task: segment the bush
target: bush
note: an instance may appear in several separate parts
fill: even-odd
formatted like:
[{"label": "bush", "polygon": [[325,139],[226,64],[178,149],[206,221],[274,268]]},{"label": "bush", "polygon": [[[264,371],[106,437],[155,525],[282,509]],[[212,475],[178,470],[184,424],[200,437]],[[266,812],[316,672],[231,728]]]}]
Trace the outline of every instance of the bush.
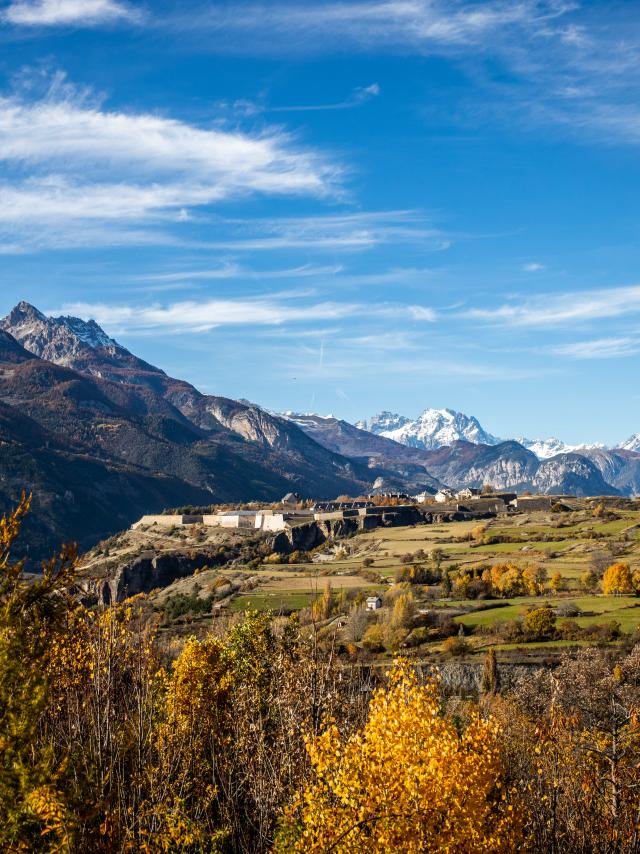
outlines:
[{"label": "bush", "polygon": [[396,652],[404,645],[409,633],[408,629],[401,627],[396,627],[386,626],[384,632],[384,644],[385,648],[392,652]]},{"label": "bush", "polygon": [[429,629],[426,627],[419,627],[412,630],[406,639],[407,646],[416,647],[421,645],[429,640]]},{"label": "bush", "polygon": [[208,596],[204,598],[199,597],[197,593],[187,594],[178,593],[168,597],[164,602],[160,608],[166,618],[170,620],[189,614],[195,615],[209,613],[214,600],[214,596]]},{"label": "bush", "polygon": [[380,624],[374,624],[367,629],[362,640],[362,645],[371,652],[380,652],[384,650],[385,644],[385,636],[383,628]]},{"label": "bush", "polygon": [[558,617],[567,617],[569,618],[578,616],[582,613],[579,607],[573,602],[565,602],[567,603],[562,603],[555,608],[555,612]]},{"label": "bush", "polygon": [[555,633],[556,619],[552,610],[548,607],[544,607],[533,610],[526,614],[525,619],[525,628],[527,632],[535,638],[547,638],[552,637]]},{"label": "bush", "polygon": [[453,656],[461,656],[469,652],[470,647],[467,641],[462,637],[457,635],[446,639],[443,645],[443,650],[447,653]]}]

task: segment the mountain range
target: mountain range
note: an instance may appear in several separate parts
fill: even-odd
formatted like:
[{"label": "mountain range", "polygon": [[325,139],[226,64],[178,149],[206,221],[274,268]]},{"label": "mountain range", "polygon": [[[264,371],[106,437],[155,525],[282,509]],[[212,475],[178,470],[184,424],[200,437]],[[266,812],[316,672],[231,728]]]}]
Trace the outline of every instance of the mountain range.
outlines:
[{"label": "mountain range", "polygon": [[[483,428],[476,418],[454,410],[427,408],[415,419],[385,411],[367,420],[357,422],[356,426],[380,436],[385,437],[409,446],[429,450],[450,446],[456,441],[466,441],[475,444],[497,445],[505,441],[491,434]],[[553,437],[545,439],[530,439],[522,437],[513,440],[531,451],[540,459],[547,459],[562,453],[570,453],[594,450],[619,450],[640,451],[640,433],[636,433],[612,449],[601,443],[571,445]]]},{"label": "mountain range", "polygon": [[435,492],[439,487],[492,483],[495,487],[584,494],[636,494],[640,492],[640,454],[632,447],[614,450],[595,448],[560,453],[545,461],[519,442],[503,442],[483,430],[477,419],[447,410],[427,410],[416,422],[386,412],[366,424],[353,425],[335,417],[273,413],[247,401],[208,395],[141,359],[108,336],[95,322],[71,317],[47,317],[29,303],[21,302],[0,323],[0,513],[15,505],[23,488],[33,493],[33,510],[28,523],[29,556],[37,559],[64,540],[75,539],[82,548],[128,525],[138,517],[171,506],[277,499],[290,490],[316,499],[381,491]]},{"label": "mountain range", "polygon": [[[457,488],[467,485],[478,487],[487,482],[500,489],[530,490],[543,493],[572,493],[581,495],[617,494],[640,495],[640,453],[623,449],[610,450],[599,448],[586,449],[581,452],[562,452],[548,459],[540,459],[530,450],[514,440],[508,441],[495,440],[493,444],[472,442],[465,439],[453,439],[449,445],[428,449],[395,441],[385,434],[399,428],[374,433],[331,416],[285,413],[286,417],[306,431],[310,437],[339,453],[355,458],[366,458],[388,469],[393,466],[398,473],[405,471],[410,474],[409,464],[422,465],[438,482]],[[379,417],[389,426],[394,423],[388,412]]]}]

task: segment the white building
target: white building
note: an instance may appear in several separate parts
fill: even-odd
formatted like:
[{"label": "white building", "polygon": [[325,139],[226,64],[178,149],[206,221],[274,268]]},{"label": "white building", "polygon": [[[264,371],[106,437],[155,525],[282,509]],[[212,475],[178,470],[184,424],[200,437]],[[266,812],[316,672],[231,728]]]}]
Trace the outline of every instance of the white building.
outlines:
[{"label": "white building", "polygon": [[445,488],[440,490],[435,494],[434,498],[436,502],[442,503],[450,501],[455,498],[454,492],[449,489]]},{"label": "white building", "polygon": [[457,493],[457,498],[463,500],[481,496],[482,494],[482,490],[478,488],[468,487],[463,489]]},{"label": "white building", "polygon": [[366,603],[366,609],[372,611],[382,608],[382,599],[378,596],[372,596],[367,598]]}]

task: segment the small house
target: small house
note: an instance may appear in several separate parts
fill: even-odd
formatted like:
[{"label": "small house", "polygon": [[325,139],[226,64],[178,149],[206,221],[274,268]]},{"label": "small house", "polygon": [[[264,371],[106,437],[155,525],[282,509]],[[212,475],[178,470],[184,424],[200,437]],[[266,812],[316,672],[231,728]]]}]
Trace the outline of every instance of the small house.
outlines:
[{"label": "small house", "polygon": [[378,596],[372,596],[367,598],[366,603],[366,609],[370,611],[374,611],[382,608],[382,599]]},{"label": "small house", "polygon": [[286,506],[291,507],[297,507],[301,500],[300,494],[290,492],[285,495],[282,499],[281,503]]},{"label": "small house", "polygon": [[454,494],[452,490],[444,488],[435,493],[434,500],[439,503],[450,501],[454,498]]}]

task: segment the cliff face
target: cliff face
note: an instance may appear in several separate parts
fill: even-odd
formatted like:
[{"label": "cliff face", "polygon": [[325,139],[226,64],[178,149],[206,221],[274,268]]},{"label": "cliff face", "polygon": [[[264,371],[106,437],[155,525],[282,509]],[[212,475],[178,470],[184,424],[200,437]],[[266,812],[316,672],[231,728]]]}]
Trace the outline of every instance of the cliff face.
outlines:
[{"label": "cliff face", "polygon": [[307,551],[321,545],[327,541],[341,538],[360,531],[367,531],[382,527],[406,526],[427,521],[424,514],[415,506],[393,508],[383,513],[334,519],[320,520],[294,526],[277,534],[274,538],[272,546],[273,551],[286,554],[296,550]]},{"label": "cliff face", "polygon": [[86,583],[85,592],[101,606],[124,601],[126,598],[167,586],[177,579],[192,575],[195,571],[213,563],[211,556],[205,553],[197,553],[193,555],[178,554],[144,555],[119,567],[109,577],[93,582]]}]

